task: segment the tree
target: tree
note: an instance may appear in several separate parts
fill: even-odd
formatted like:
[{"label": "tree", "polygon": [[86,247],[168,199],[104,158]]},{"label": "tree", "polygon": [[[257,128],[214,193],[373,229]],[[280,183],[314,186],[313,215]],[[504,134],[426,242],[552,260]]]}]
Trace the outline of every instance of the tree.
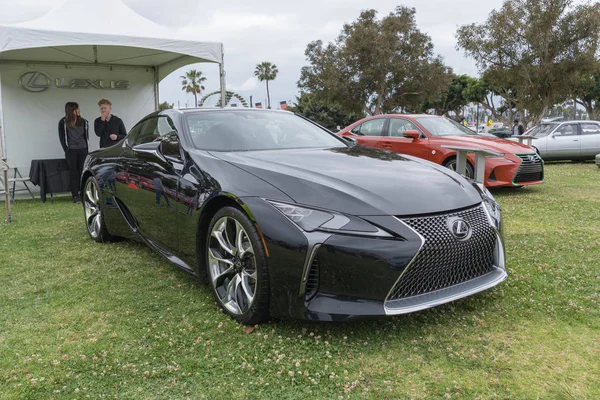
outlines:
[{"label": "tree", "polygon": [[433,109],[436,115],[448,115],[450,111],[454,113],[454,117],[458,122],[465,118],[462,114],[465,106],[471,102],[468,96],[467,88],[474,85],[477,79],[464,75],[459,76],[454,76],[452,80],[444,91],[439,95],[437,99],[423,103],[422,112]]},{"label": "tree", "polygon": [[160,103],[158,107],[158,110],[162,110],[171,109],[174,107],[174,103],[168,103],[167,101],[163,101],[165,102]]},{"label": "tree", "polygon": [[266,61],[261,63],[257,64],[254,74],[261,82],[266,81],[266,86],[268,103],[268,107],[270,110],[271,106],[270,102],[269,81],[275,80],[279,71],[278,70],[276,65]]},{"label": "tree", "polygon": [[195,100],[195,107],[198,107],[198,95],[206,88],[202,85],[207,79],[203,75],[202,71],[191,69],[193,70],[187,71],[185,75],[180,77],[182,80],[182,90],[188,93],[193,93]]},{"label": "tree", "polygon": [[597,50],[600,24],[600,3],[574,5],[572,0],[506,0],[500,9],[492,11],[485,23],[465,25],[457,30],[457,49],[462,49],[469,56],[475,59],[476,63],[490,90],[504,97],[512,114],[513,106],[523,114],[523,110],[528,109],[535,122],[538,122],[551,106],[564,101],[573,93],[569,85],[572,76],[590,70],[595,62],[595,54]]},{"label": "tree", "polygon": [[297,114],[303,116],[324,127],[336,132],[338,126],[343,128],[364,117],[364,113],[359,114],[347,112],[339,103],[331,103],[317,99],[315,96],[309,93],[303,92],[296,98],[296,104],[288,108],[288,110]]},{"label": "tree", "polygon": [[400,6],[382,19],[377,19],[377,12],[373,10],[363,11],[355,22],[344,25],[340,34],[334,42],[326,44],[319,40],[311,42],[307,47],[305,54],[310,65],[303,67],[298,85],[301,89],[311,92],[320,99],[341,104],[350,111],[372,115],[399,110],[415,110],[421,107],[424,102],[434,100],[448,84],[452,78],[450,69],[444,65],[441,57],[434,57],[433,48],[430,37],[419,30],[416,25],[414,8]]},{"label": "tree", "polygon": [[590,120],[597,120],[600,115],[600,71],[593,74],[583,74],[579,76],[576,82],[574,91],[577,99],[577,103],[585,107]]}]

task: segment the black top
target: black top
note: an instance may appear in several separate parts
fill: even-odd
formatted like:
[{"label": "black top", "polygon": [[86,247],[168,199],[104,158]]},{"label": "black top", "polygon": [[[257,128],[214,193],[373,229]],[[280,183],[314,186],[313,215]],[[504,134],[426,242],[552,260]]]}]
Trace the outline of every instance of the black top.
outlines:
[{"label": "black top", "polygon": [[66,125],[64,116],[58,123],[58,130],[59,138],[62,147],[65,153],[74,145],[73,149],[78,148],[87,148],[87,144],[89,139],[89,134],[88,121],[83,118],[80,118],[83,123],[81,127],[83,130],[83,139],[85,139],[85,146],[82,145],[81,142],[77,143],[72,143],[72,135],[67,135]]},{"label": "black top", "polygon": [[[96,118],[94,122],[94,127],[95,133],[100,139],[100,147],[103,148],[112,146],[124,138],[127,134],[123,121],[118,117],[112,114],[108,121],[102,121],[100,117]],[[117,139],[113,141],[110,137],[111,133],[117,135]]]},{"label": "black top", "polygon": [[87,149],[88,147],[87,141],[83,124],[80,124],[73,127],[67,126],[67,140],[69,144],[69,149],[75,150],[76,149]]}]

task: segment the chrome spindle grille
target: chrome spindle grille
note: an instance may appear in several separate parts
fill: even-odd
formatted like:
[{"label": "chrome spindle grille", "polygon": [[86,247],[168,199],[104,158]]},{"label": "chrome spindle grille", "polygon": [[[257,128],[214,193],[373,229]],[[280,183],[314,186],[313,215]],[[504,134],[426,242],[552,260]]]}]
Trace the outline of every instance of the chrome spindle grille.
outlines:
[{"label": "chrome spindle grille", "polygon": [[[493,256],[496,243],[496,234],[490,224],[482,205],[478,207],[463,211],[447,214],[424,217],[402,219],[402,221],[418,232],[425,239],[421,250],[393,288],[387,300],[395,300],[419,295],[445,288],[482,276],[493,270]],[[448,226],[448,219],[454,217],[460,217],[472,227],[472,235],[466,240],[461,241],[454,237]]]},{"label": "chrome spindle grille", "polygon": [[520,183],[538,181],[543,180],[543,162],[537,155],[533,154],[529,154],[525,155],[517,155],[522,161],[520,166],[514,179],[514,183]]}]

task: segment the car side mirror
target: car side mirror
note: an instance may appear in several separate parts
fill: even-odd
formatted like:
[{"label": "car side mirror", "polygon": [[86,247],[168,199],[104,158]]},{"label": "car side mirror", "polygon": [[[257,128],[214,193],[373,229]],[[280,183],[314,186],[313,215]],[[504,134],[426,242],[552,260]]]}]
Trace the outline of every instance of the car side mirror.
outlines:
[{"label": "car side mirror", "polygon": [[420,138],[421,134],[419,131],[415,130],[406,130],[408,131],[404,131],[402,135],[405,137],[410,138],[411,138],[414,140],[416,140]]},{"label": "car side mirror", "polygon": [[347,136],[339,136],[351,146],[349,147],[353,147],[357,145],[358,143],[358,142],[355,138]]},{"label": "car side mirror", "polygon": [[145,159],[154,160],[157,158],[166,163],[167,161],[165,157],[162,152],[162,147],[161,149],[162,141],[154,141],[137,145],[132,148],[133,154],[141,159]]}]

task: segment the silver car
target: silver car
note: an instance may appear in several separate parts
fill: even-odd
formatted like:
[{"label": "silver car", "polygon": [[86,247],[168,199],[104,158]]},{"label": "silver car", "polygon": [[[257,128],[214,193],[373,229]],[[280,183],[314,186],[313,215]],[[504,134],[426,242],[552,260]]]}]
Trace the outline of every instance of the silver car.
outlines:
[{"label": "silver car", "polygon": [[[596,121],[581,120],[579,121],[551,122],[539,124],[524,134],[536,137],[532,144],[544,160],[593,160],[596,155],[600,153],[600,122]],[[517,141],[517,139],[510,138],[509,140]]]}]

